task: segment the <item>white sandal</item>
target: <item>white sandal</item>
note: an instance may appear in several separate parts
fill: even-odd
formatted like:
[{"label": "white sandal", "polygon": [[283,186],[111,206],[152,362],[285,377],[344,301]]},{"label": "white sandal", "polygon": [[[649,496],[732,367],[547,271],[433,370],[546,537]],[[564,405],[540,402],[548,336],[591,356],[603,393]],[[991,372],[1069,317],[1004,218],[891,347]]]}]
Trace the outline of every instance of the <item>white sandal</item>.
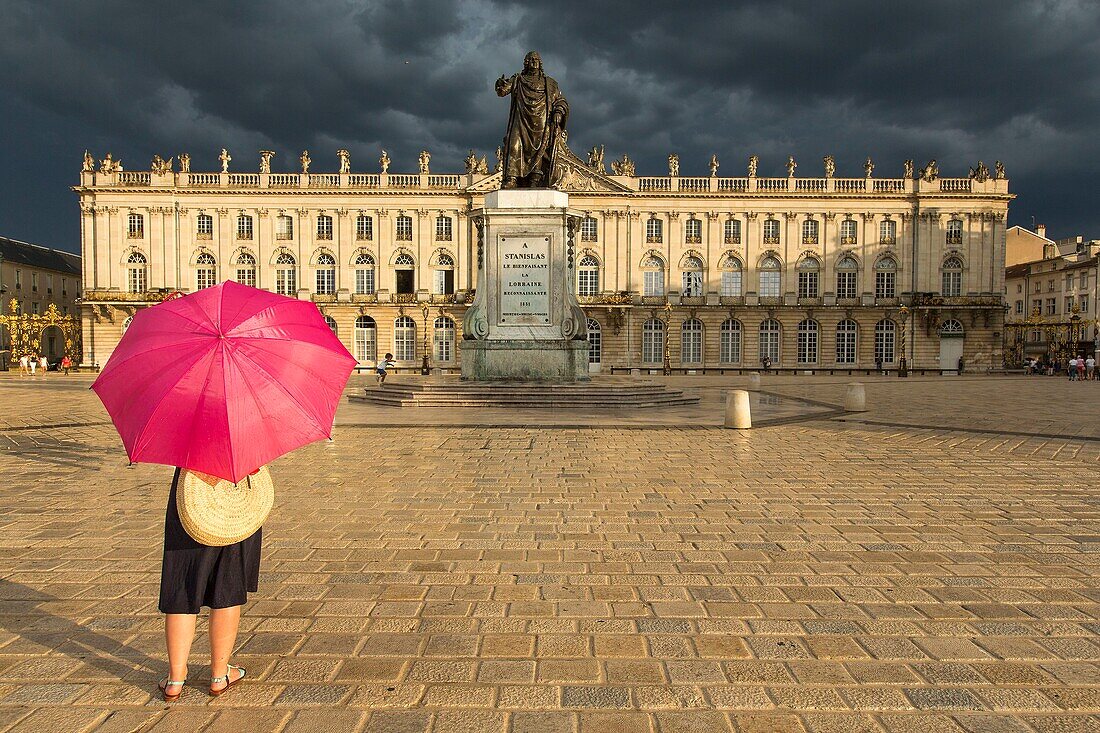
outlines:
[{"label": "white sandal", "polygon": [[[225,675],[211,678],[209,693],[212,696],[217,697],[227,691],[246,677],[246,669],[231,664],[227,664],[227,671]],[[235,669],[241,673],[236,679],[230,679],[230,672]],[[224,683],[226,686],[218,690],[213,690],[213,685]]]}]

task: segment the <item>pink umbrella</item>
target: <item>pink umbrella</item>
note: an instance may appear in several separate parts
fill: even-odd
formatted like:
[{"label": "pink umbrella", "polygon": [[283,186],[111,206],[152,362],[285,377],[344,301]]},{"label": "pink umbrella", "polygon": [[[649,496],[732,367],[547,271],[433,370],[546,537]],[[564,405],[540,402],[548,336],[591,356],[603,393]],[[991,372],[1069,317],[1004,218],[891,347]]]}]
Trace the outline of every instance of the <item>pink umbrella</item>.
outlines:
[{"label": "pink umbrella", "polygon": [[110,414],[132,462],[160,463],[196,470],[236,482],[276,458],[303,445],[330,437],[335,412],[355,359],[334,335],[315,305],[228,281],[139,311],[92,387]]}]

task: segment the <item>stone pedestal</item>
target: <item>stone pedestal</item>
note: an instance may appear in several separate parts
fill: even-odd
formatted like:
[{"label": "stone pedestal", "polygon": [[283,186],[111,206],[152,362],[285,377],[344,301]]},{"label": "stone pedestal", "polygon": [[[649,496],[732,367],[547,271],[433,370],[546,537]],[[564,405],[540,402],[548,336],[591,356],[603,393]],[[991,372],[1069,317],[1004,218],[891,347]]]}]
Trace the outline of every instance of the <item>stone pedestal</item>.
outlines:
[{"label": "stone pedestal", "polygon": [[522,380],[567,382],[588,381],[586,318],[575,297],[574,233],[579,217],[568,209],[568,194],[548,189],[515,189],[492,192],[485,197],[485,209],[473,213],[477,234],[477,283],[475,299],[465,316],[461,349],[462,379],[481,381]]}]

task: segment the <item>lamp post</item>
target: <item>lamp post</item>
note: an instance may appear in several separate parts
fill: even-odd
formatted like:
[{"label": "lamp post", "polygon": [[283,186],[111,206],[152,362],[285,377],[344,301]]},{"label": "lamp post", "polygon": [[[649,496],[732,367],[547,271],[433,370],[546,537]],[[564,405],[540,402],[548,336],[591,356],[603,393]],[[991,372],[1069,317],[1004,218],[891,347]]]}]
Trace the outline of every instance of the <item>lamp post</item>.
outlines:
[{"label": "lamp post", "polygon": [[898,378],[906,378],[908,375],[907,369],[906,348],[906,333],[909,310],[904,304],[899,310],[899,314],[901,322],[900,336],[899,340],[900,356],[898,363]]},{"label": "lamp post", "polygon": [[426,303],[422,308],[424,328],[424,344],[421,371],[421,375],[427,376],[430,375],[429,348],[428,318],[430,309]]},{"label": "lamp post", "polygon": [[664,345],[663,360],[663,375],[668,376],[672,375],[670,346],[670,330],[671,312],[672,308],[671,304],[666,302],[664,307],[665,313]]}]

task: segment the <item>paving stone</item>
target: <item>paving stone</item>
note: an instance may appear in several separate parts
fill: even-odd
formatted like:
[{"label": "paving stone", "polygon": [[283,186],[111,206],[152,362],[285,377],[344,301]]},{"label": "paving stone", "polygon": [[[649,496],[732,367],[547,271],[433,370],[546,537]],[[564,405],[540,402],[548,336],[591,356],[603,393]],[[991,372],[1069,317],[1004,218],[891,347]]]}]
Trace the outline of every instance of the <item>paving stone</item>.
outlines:
[{"label": "paving stone", "polygon": [[621,687],[571,686],[565,686],[562,691],[562,705],[571,708],[626,708],[630,706],[630,689]]},{"label": "paving stone", "polygon": [[516,712],[511,715],[511,733],[576,733],[576,719],[574,713],[564,712]]},{"label": "paving stone", "polygon": [[101,722],[109,716],[109,711],[93,708],[44,708],[33,711],[9,729],[9,733],[38,733],[42,731],[50,731],[70,733],[81,733],[95,729],[96,725]]}]

